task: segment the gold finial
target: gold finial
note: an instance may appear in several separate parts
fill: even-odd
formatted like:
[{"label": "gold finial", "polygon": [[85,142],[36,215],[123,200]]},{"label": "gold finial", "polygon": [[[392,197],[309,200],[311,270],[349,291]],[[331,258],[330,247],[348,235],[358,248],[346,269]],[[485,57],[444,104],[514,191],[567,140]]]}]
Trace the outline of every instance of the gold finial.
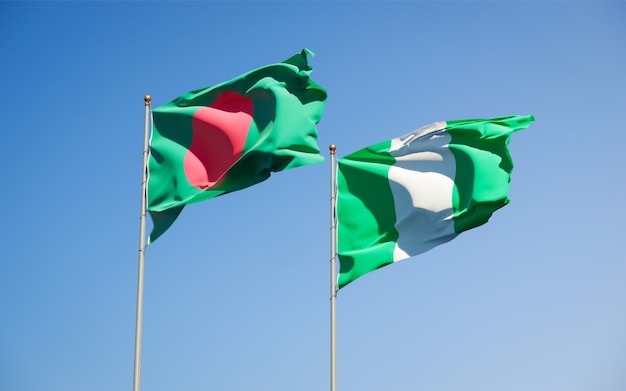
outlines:
[{"label": "gold finial", "polygon": [[151,101],[151,97],[150,95],[146,95],[144,96],[145,106],[150,105]]},{"label": "gold finial", "polygon": [[335,154],[336,150],[336,146],[335,144],[331,144],[329,147],[329,149],[331,153],[331,154]]}]

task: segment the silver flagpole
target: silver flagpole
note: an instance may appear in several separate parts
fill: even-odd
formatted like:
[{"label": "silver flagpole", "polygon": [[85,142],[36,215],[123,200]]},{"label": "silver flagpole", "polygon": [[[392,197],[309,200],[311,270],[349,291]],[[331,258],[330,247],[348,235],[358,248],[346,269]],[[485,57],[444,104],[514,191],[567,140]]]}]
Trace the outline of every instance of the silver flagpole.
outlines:
[{"label": "silver flagpole", "polygon": [[143,292],[144,269],[145,247],[146,216],[147,210],[147,174],[149,139],[150,109],[151,99],[149,94],[144,97],[145,105],[144,142],[143,153],[143,169],[142,174],[141,197],[140,231],[139,250],[138,273],[136,320],[135,349],[134,360],[134,374],[133,391],[140,391],[140,385],[141,350],[142,330]]},{"label": "silver flagpole", "polygon": [[331,367],[330,380],[331,382],[330,387],[331,391],[336,391],[336,297],[337,293],[336,272],[336,263],[337,245],[335,205],[336,191],[336,146],[332,144],[329,146],[331,158],[331,214],[331,284],[330,307],[331,311],[330,316],[331,323],[330,334],[330,349],[331,355],[330,359]]}]

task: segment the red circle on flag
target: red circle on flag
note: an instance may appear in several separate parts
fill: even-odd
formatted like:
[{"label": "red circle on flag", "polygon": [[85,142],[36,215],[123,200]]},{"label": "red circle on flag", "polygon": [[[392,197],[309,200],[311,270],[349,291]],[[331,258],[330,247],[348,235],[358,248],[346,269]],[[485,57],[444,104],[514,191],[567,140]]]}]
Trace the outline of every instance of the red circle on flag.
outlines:
[{"label": "red circle on flag", "polygon": [[184,159],[184,168],[187,179],[194,187],[204,190],[212,188],[218,185],[235,162],[242,156],[253,115],[253,102],[243,95],[233,91],[225,91],[210,105],[195,111],[192,121],[193,139]]}]

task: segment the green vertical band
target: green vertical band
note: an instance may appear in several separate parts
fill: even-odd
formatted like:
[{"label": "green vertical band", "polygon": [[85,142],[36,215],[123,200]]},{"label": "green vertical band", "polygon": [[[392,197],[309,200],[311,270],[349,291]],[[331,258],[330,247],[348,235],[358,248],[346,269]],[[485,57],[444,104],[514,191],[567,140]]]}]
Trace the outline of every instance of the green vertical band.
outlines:
[{"label": "green vertical band", "polygon": [[454,213],[455,232],[459,233],[486,223],[494,212],[505,205],[510,201],[507,195],[510,183],[510,176],[513,169],[513,163],[507,147],[511,134],[528,126],[535,118],[531,116],[511,116],[491,119],[479,119],[456,121],[448,121],[446,130],[451,136],[450,148],[456,160],[456,175],[454,181],[453,203]]},{"label": "green vertical band", "polygon": [[389,168],[396,160],[389,155],[390,141],[386,141],[338,159],[338,172],[337,185],[339,190],[337,195],[338,247],[340,270],[338,281],[339,289],[363,275],[393,262],[393,253],[398,236],[395,226],[395,206],[388,179]]}]

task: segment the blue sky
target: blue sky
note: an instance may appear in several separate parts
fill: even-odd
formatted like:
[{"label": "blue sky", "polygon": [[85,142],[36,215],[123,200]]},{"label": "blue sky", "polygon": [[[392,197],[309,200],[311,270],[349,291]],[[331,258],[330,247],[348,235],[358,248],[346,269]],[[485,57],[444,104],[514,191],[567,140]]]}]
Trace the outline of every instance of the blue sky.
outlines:
[{"label": "blue sky", "polygon": [[438,120],[534,114],[537,121],[512,137],[510,149],[515,165],[510,192],[511,204],[495,213],[489,223],[427,253],[368,274],[339,292],[337,307],[338,390],[537,391],[623,391],[626,387],[626,284],[624,147],[626,135],[622,117],[626,104],[626,2],[248,2],[0,2],[0,105],[2,112],[0,282],[0,389],[10,391],[124,390],[132,389],[144,95],[151,94],[154,108],[188,91],[225,81],[254,68],[284,60],[306,47],[315,53],[313,79],[328,90],[327,108],[319,125],[319,144],[326,163],[282,172],[252,188],[187,207],[172,228],[146,251],[142,390],[321,390],[329,388],[329,143],[337,144],[338,157]]}]

